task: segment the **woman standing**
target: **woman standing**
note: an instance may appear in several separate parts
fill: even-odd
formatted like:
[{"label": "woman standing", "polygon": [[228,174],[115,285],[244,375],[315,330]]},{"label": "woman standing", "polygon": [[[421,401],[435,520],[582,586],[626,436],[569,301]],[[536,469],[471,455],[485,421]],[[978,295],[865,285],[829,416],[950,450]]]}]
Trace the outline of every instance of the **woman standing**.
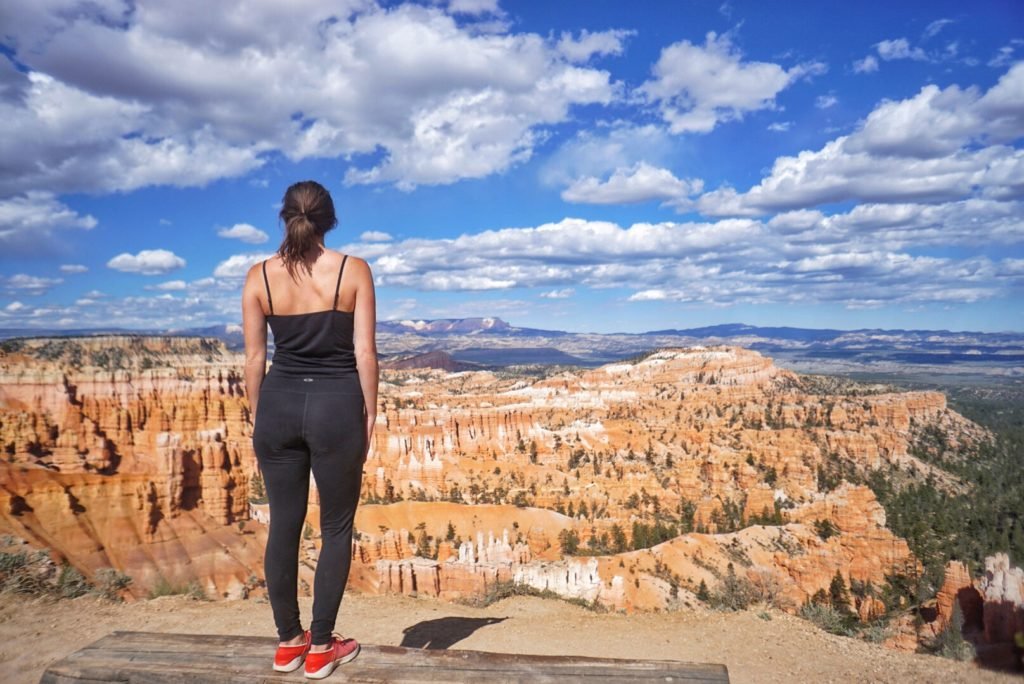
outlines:
[{"label": "woman standing", "polygon": [[[270,530],[264,559],[267,589],[280,642],[273,669],[290,673],[305,662],[305,677],[318,680],[329,675],[337,665],[354,659],[359,651],[359,642],[332,634],[351,564],[353,523],[361,488],[362,467],[369,449],[376,416],[378,368],[375,334],[375,297],[371,271],[364,260],[325,248],[323,236],[337,224],[331,195],[317,182],[304,181],[287,188],[280,213],[286,234],[275,256],[250,268],[242,295],[246,389],[253,417],[253,444],[270,504]],[[297,595],[298,554],[306,513],[311,470],[319,493],[322,546],[316,567],[311,629],[301,627]],[[274,334],[275,349],[272,366],[266,374],[266,323]]]}]

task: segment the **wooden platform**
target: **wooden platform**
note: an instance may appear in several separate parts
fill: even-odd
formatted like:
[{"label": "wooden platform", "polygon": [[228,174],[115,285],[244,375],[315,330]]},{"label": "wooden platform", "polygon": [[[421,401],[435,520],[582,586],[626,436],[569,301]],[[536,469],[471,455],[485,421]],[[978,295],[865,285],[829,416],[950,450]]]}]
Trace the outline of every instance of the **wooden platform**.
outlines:
[{"label": "wooden platform", "polygon": [[[579,682],[640,682],[729,683],[725,665],[659,661],[642,661],[564,656],[531,656],[460,650],[429,650],[387,646],[364,645],[357,659],[338,668],[325,682],[521,682],[525,684]],[[44,673],[39,684],[67,684],[71,682],[176,683],[199,684],[270,682],[306,682],[301,669],[289,674],[276,673],[270,668],[276,643],[273,638],[212,635],[196,635],[117,631],[52,664]]]}]

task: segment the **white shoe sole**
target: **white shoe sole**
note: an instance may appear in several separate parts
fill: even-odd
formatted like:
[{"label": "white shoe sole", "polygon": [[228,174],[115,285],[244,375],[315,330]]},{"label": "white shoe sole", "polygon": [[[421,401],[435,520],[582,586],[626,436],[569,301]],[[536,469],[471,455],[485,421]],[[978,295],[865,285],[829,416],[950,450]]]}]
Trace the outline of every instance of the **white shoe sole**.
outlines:
[{"label": "white shoe sole", "polygon": [[330,662],[318,670],[313,672],[306,671],[304,676],[308,679],[323,679],[330,675],[337,666],[352,661],[360,652],[362,646],[359,645],[350,653],[343,657]]},{"label": "white shoe sole", "polygon": [[305,656],[299,656],[288,663],[284,665],[273,664],[273,669],[278,672],[292,672],[302,666]]}]

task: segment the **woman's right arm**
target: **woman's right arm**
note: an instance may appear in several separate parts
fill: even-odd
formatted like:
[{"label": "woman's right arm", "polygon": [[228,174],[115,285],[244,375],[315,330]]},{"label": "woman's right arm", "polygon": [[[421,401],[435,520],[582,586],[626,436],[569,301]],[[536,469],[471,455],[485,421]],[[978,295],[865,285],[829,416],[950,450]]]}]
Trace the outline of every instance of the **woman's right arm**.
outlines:
[{"label": "woman's right arm", "polygon": [[260,264],[250,267],[242,294],[242,312],[245,355],[244,377],[246,392],[250,408],[250,420],[254,421],[258,405],[259,393],[266,369],[267,343],[267,325],[259,294],[263,284],[259,274]]},{"label": "woman's right arm", "polygon": [[376,422],[379,372],[375,334],[376,320],[375,295],[373,280],[369,265],[362,259],[350,259],[356,276],[356,292],[354,316],[354,342],[357,370],[364,399],[365,412],[366,446],[363,458],[365,463],[372,441],[374,426]]}]

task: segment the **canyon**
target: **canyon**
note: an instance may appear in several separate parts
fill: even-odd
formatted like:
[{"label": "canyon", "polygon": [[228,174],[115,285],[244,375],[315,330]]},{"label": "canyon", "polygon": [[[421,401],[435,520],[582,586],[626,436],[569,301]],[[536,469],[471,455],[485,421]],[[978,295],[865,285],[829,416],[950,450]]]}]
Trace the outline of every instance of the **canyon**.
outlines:
[{"label": "canyon", "polygon": [[[915,455],[914,444],[925,432],[940,433],[948,445],[969,445],[987,437],[985,431],[950,409],[941,392],[907,392],[785,370],[757,352],[735,347],[668,348],[591,369],[447,370],[406,365],[382,371],[378,420],[364,474],[350,584],[357,591],[474,600],[511,585],[616,611],[674,610],[698,605],[738,576],[764,601],[794,611],[840,577],[847,583],[880,587],[893,575],[914,576],[921,567],[905,541],[887,529],[885,512],[864,480],[877,473],[959,491],[958,477]],[[267,520],[241,371],[242,357],[214,338],[113,335],[6,340],[0,350],[0,530],[45,549],[90,577],[106,566],[133,576],[126,595],[142,598],[161,582],[197,581],[211,597],[238,597],[259,593]],[[317,493],[313,485],[300,566],[300,586],[308,594],[319,548]],[[851,597],[849,608],[867,620],[882,609],[871,595]]]}]

